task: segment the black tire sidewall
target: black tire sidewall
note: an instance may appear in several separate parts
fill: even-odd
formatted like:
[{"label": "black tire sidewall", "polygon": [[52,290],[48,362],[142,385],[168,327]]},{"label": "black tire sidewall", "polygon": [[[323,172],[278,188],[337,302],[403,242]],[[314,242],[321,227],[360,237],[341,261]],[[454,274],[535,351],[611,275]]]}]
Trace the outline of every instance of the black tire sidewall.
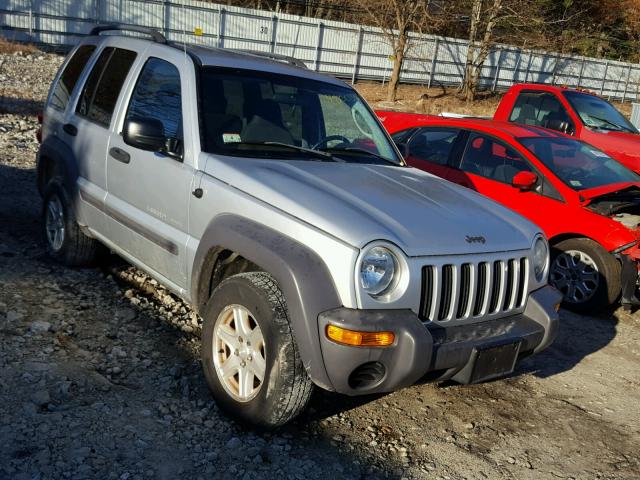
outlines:
[{"label": "black tire sidewall", "polygon": [[[280,393],[285,388],[282,362],[286,362],[287,351],[289,348],[290,334],[283,332],[275,316],[279,313],[274,311],[265,292],[258,288],[242,275],[237,275],[224,281],[214,292],[203,313],[202,346],[201,354],[204,374],[208,384],[219,406],[224,410],[242,421],[255,425],[270,427],[279,424],[279,406],[281,399]],[[265,344],[266,369],[264,379],[258,394],[248,402],[237,402],[225,390],[215,370],[213,359],[213,333],[216,320],[223,309],[232,304],[242,305],[253,315],[262,332]]]},{"label": "black tire sidewall", "polygon": [[596,263],[600,277],[599,285],[594,295],[588,300],[579,304],[563,301],[563,306],[568,309],[581,313],[599,311],[606,308],[615,302],[619,295],[621,290],[620,265],[618,261],[602,247],[594,241],[584,238],[577,238],[561,241],[554,245],[551,250],[551,259],[552,265],[559,254],[571,250],[581,251],[587,255]]}]

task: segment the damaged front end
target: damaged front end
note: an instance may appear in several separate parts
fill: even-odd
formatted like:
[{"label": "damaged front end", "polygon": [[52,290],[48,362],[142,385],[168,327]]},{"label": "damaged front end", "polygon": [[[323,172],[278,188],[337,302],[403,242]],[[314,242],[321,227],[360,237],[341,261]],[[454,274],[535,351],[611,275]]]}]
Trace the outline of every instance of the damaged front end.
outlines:
[{"label": "damaged front end", "polygon": [[594,212],[607,217],[625,227],[635,236],[635,240],[619,247],[611,252],[617,258],[621,265],[621,304],[626,310],[640,307],[640,299],[637,294],[640,286],[640,188],[634,185],[619,190],[594,197],[584,201],[584,206]]}]

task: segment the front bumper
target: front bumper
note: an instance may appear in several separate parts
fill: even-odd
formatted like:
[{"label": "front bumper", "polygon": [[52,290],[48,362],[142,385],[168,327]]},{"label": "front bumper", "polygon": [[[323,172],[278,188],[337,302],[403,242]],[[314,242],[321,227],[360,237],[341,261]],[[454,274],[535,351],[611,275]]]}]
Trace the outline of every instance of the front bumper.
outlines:
[{"label": "front bumper", "polygon": [[[530,293],[524,313],[499,319],[457,326],[448,326],[425,324],[411,310],[359,310],[340,308],[319,314],[319,329],[323,359],[327,373],[335,391],[350,395],[358,395],[393,391],[413,384],[422,379],[436,381],[450,378],[461,383],[470,383],[475,358],[479,349],[496,345],[502,345],[521,341],[517,360],[546,349],[556,337],[559,325],[559,317],[554,307],[561,301],[561,294],[553,288],[548,286]],[[325,332],[329,324],[356,331],[390,331],[395,333],[395,342],[389,347],[355,347],[335,343],[326,337]]]}]

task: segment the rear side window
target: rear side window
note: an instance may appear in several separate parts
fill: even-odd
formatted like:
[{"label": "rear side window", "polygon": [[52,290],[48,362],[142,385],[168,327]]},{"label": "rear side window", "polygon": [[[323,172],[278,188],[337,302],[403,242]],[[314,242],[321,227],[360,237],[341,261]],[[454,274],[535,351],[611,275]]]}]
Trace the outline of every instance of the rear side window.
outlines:
[{"label": "rear side window", "polygon": [[175,66],[163,60],[156,58],[151,58],[146,63],[139,77],[129,104],[126,118],[153,118],[158,120],[163,124],[165,137],[178,139],[182,139],[182,116],[180,78],[179,73]]},{"label": "rear side window", "polygon": [[78,114],[108,128],[120,92],[128,73],[136,57],[136,53],[132,51],[108,47],[100,55],[85,85],[76,109]]},{"label": "rear side window", "polygon": [[459,134],[459,130],[453,129],[420,129],[411,139],[409,143],[409,155],[418,159],[441,165],[447,165],[456,140]]},{"label": "rear side window", "polygon": [[89,59],[96,48],[94,45],[85,45],[78,48],[69,61],[56,85],[51,97],[50,105],[59,110],[65,110],[76,84]]}]

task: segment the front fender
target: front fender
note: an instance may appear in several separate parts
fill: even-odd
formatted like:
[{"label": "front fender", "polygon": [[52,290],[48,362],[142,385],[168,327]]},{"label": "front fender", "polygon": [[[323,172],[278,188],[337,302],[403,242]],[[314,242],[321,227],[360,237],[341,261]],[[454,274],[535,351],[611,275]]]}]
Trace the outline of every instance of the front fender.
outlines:
[{"label": "front fender", "polygon": [[224,214],[216,217],[211,221],[201,239],[194,258],[191,288],[193,303],[200,312],[209,298],[209,283],[218,253],[226,249],[237,253],[272,275],[278,282],[285,296],[294,337],[297,343],[305,369],[314,383],[327,390],[334,390],[328,377],[323,363],[320,345],[318,325],[318,315],[322,312],[342,306],[330,273],[324,261],[313,251],[296,240],[266,226],[240,216],[229,214]]}]

